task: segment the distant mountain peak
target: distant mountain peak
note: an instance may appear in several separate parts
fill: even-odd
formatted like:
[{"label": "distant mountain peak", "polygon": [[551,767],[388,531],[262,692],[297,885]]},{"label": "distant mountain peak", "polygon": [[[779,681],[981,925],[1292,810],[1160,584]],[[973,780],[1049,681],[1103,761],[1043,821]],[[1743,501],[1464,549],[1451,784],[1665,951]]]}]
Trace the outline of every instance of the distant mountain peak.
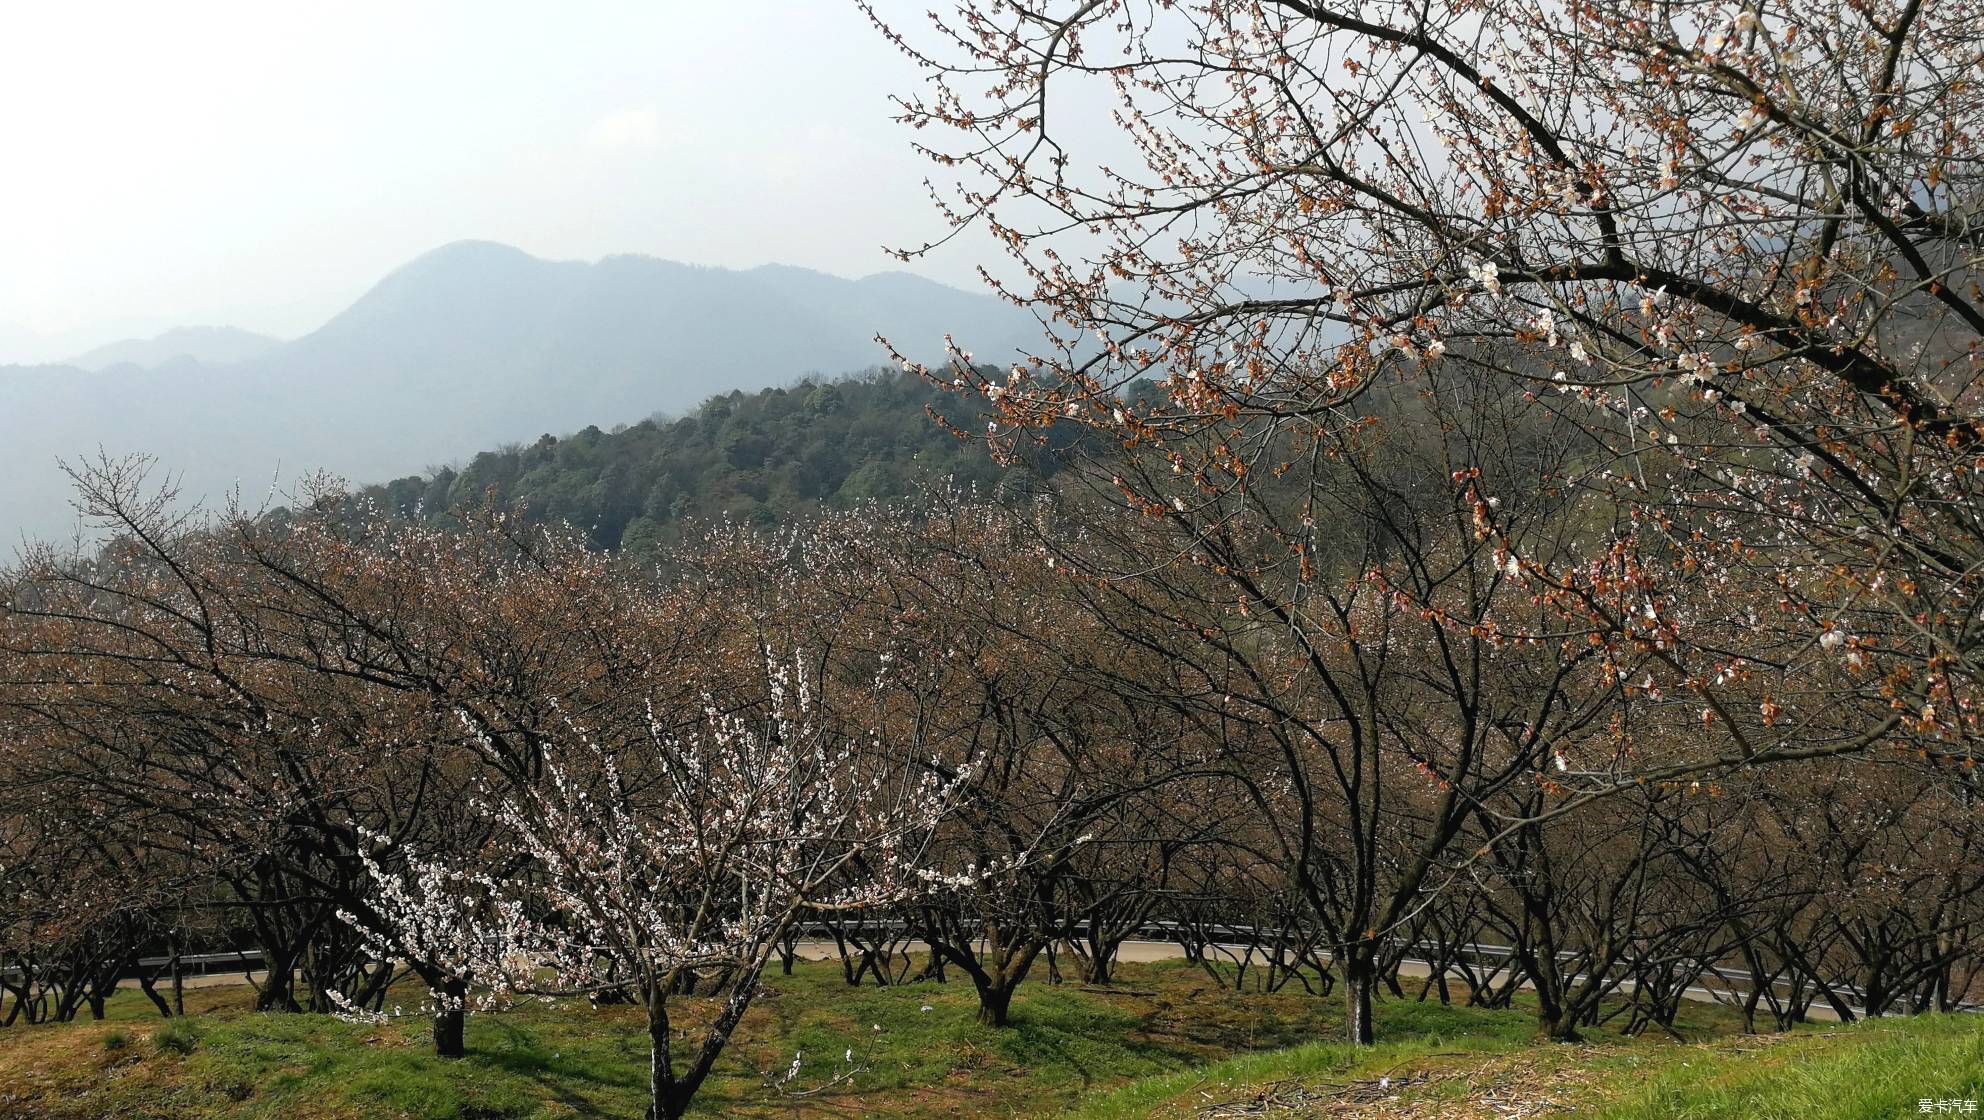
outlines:
[{"label": "distant mountain peak", "polygon": [[[402,476],[423,466],[546,432],[630,423],[657,412],[683,414],[711,396],[873,368],[889,360],[878,334],[915,359],[941,361],[946,333],[991,361],[1039,341],[1032,317],[995,299],[899,272],[855,281],[808,268],[774,265],[745,270],[688,265],[642,254],[557,262],[491,240],[441,245],[400,266],[319,329],[286,344],[226,328],[193,328],[78,358],[92,367],[9,371],[9,407],[0,411],[0,445],[8,448],[10,471],[0,473],[0,535],[60,533],[72,518],[57,460],[94,452],[155,454],[162,470],[182,475],[187,496],[217,500],[240,480],[259,492],[271,477],[293,480],[320,468],[357,482]],[[250,357],[218,348],[224,341],[248,347]]]},{"label": "distant mountain peak", "polygon": [[61,363],[94,372],[120,365],[133,365],[147,370],[188,361],[202,365],[231,365],[259,358],[282,344],[280,339],[228,326],[190,326],[171,329],[150,338],[122,340],[99,347]]},{"label": "distant mountain peak", "polygon": [[501,259],[538,261],[542,260],[520,248],[505,243],[484,239],[464,239],[441,245],[418,255],[395,271],[417,268],[430,263],[486,262]]}]

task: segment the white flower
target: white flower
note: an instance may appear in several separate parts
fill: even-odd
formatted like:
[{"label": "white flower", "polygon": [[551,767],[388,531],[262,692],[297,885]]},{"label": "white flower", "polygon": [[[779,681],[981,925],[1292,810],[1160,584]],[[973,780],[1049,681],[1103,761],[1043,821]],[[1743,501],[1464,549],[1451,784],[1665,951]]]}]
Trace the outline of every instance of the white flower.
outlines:
[{"label": "white flower", "polygon": [[1821,648],[1829,652],[1837,650],[1845,644],[1847,636],[1843,630],[1835,628],[1828,628],[1819,636],[1818,643]]},{"label": "white flower", "polygon": [[1443,355],[1446,348],[1443,341],[1436,338],[1427,344],[1425,351],[1426,357],[1430,359],[1437,359]]}]

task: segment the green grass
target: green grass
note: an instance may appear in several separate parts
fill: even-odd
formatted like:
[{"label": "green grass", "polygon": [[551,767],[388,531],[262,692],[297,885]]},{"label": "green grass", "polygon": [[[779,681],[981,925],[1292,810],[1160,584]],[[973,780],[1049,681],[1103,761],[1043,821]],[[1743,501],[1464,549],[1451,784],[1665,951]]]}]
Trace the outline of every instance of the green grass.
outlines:
[{"label": "green grass", "polygon": [[[640,1115],[645,1104],[646,1038],[638,1011],[626,1007],[592,1008],[582,1002],[528,1006],[470,1017],[465,1061],[444,1063],[431,1056],[429,1025],[417,1015],[369,1026],[322,1017],[254,1014],[245,987],[191,990],[188,1019],[161,1022],[142,998],[127,993],[110,1002],[108,1021],[0,1031],[0,1117],[298,1120],[386,1117],[438,1120]],[[835,965],[811,964],[789,977],[774,975],[699,1099],[705,1115],[831,1115],[869,1111],[875,1103],[895,1117],[1000,1116],[1052,1112],[1086,1093],[1244,1052],[1290,1046],[1336,1029],[1339,1004],[1296,993],[1235,995],[1216,991],[1202,973],[1180,964],[1128,966],[1112,991],[1030,982],[1018,993],[1009,1029],[978,1025],[969,984],[848,988]],[[838,1072],[849,1049],[861,1071],[849,1083],[794,1102],[765,1087],[766,1076],[806,1056],[795,1089],[812,1089]],[[132,1043],[114,1054],[99,1038],[114,1031]],[[690,1027],[706,1005],[691,999],[682,1005]]]},{"label": "green grass", "polygon": [[[1748,1052],[1737,1043],[1698,1051],[1661,1069],[1599,1114],[1606,1120],[1693,1120],[1697,1118],[1743,1117],[1757,1120],[1851,1120],[1919,1115],[1918,1101],[1968,1100],[1984,1111],[1984,1016],[1968,1015],[1879,1020],[1830,1031],[1805,1034],[1766,1050]],[[1625,1072],[1645,1076],[1644,1068]]]},{"label": "green grass", "polygon": [[[1021,989],[1008,1030],[978,1026],[969,984],[848,989],[833,965],[803,965],[794,977],[773,977],[698,1102],[703,1116],[966,1118],[1073,1115],[1091,1120],[1192,1116],[1205,1106],[1281,1085],[1315,1095],[1372,1091],[1381,1075],[1405,1082],[1388,1093],[1433,1115],[1494,1115],[1468,1111],[1484,1091],[1558,1101],[1580,1115],[1625,1120],[1665,1117],[1860,1117],[1912,1115],[1917,1098],[1984,1098],[1984,1017],[1898,1020],[1771,1041],[1735,1036],[1732,1016],[1717,1007],[1690,1006],[1677,1040],[1646,1038],[1573,1046],[1537,1043],[1529,1015],[1392,1000],[1378,1005],[1379,1047],[1355,1048],[1335,1043],[1341,1003],[1292,991],[1274,995],[1222,991],[1188,965],[1127,965],[1110,991],[1032,981]],[[135,994],[112,1000],[108,1022],[0,1030],[0,1118],[179,1120],[535,1120],[574,1116],[639,1117],[645,1104],[646,1040],[635,1009],[532,1005],[470,1018],[467,1059],[446,1063],[431,1056],[428,1024],[414,1015],[377,1026],[252,1012],[245,987],[189,991],[190,1018],[161,1023]],[[860,1072],[849,1082],[796,1100],[766,1088],[765,1077],[805,1055],[796,1089],[819,1088],[851,1049]],[[689,1020],[701,1013],[701,1001],[684,1001]]]},{"label": "green grass", "polygon": [[198,1045],[200,1029],[193,1021],[181,1018],[161,1024],[151,1032],[150,1039],[153,1045],[160,1053],[184,1056],[191,1053]]},{"label": "green grass", "polygon": [[1918,1101],[1974,1101],[1984,1111],[1984,1016],[1931,1016],[1880,1020],[1846,1027],[1806,1028],[1788,1035],[1740,1036],[1720,1009],[1691,1005],[1680,1023],[1683,1039],[1597,1035],[1583,1045],[1544,1043],[1513,1016],[1489,1016],[1448,1026],[1437,1021],[1445,1009],[1428,1009],[1422,1022],[1400,1022],[1405,1034],[1364,1049],[1327,1041],[1243,1056],[1143,1080],[1086,1099],[1068,1115],[1079,1120],[1120,1120],[1194,1116],[1210,1103],[1243,1101],[1262,1094],[1305,1105],[1284,1115],[1358,1115],[1320,1107],[1356,1089],[1372,1090],[1381,1076],[1405,1081],[1387,1095],[1376,1115],[1501,1116],[1492,1105],[1523,1108],[1523,1115],[1552,1115],[1602,1120],[1869,1120],[1920,1115]]}]

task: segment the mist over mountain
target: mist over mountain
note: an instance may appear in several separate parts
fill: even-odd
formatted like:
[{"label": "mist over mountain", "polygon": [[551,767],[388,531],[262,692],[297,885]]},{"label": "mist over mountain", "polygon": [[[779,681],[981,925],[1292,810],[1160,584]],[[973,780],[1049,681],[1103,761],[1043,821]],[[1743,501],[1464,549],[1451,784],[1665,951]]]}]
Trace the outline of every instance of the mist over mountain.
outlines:
[{"label": "mist over mountain", "polygon": [[280,339],[231,327],[193,326],[172,329],[150,338],[123,340],[98,347],[60,363],[94,373],[120,364],[129,364],[148,369],[169,363],[189,360],[199,364],[222,365],[252,360],[267,354],[282,344]]},{"label": "mist over mountain", "polygon": [[0,437],[9,468],[0,475],[0,527],[19,538],[64,535],[75,521],[58,459],[147,452],[181,480],[185,498],[218,503],[237,485],[251,504],[319,469],[362,483],[397,477],[507,441],[635,422],[654,413],[688,411],[713,394],[862,369],[887,359],[873,336],[883,334],[916,358],[939,359],[946,331],[988,362],[1038,340],[1038,328],[1027,314],[997,300],[897,272],[850,280],[783,265],[740,271],[687,265],[643,256],[612,256],[593,263],[546,261],[497,243],[463,242],[439,248],[399,268],[316,331],[285,344],[234,331],[174,331],[155,339],[106,347],[63,365],[0,367]]}]

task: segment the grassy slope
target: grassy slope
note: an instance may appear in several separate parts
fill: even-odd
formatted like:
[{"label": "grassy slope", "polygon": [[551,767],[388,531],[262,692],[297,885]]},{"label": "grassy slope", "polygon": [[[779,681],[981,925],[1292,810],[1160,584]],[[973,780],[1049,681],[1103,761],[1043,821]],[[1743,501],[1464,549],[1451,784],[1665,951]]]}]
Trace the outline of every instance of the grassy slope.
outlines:
[{"label": "grassy slope", "polygon": [[1085,1120],[1194,1116],[1214,1102],[1273,1101],[1295,1114],[1449,1118],[1559,1115],[1611,1120],[1862,1120],[1918,1115],[1919,1100],[1973,1100],[1984,1111],[1984,1016],[1928,1016],[1765,1036],[1736,1036],[1713,1009],[1694,1009],[1694,1041],[1624,1040],[1605,1035],[1579,1046],[1543,1043],[1501,1028],[1449,1038],[1431,1034],[1386,1042],[1364,1050],[1326,1042],[1221,1061],[1198,1069],[1149,1078],[1084,1100],[1070,1115]]},{"label": "grassy slope", "polygon": [[[1339,1004],[1297,993],[1238,995],[1213,989],[1201,973],[1170,964],[1128,967],[1114,992],[1030,983],[1020,992],[1013,1028],[998,1032],[976,1026],[967,984],[848,990],[832,965],[801,966],[754,1009],[703,1100],[705,1115],[995,1117],[1054,1114],[1072,1108],[1090,1119],[1192,1115],[1208,1104],[1259,1095],[1364,1106],[1382,1115],[1466,1115],[1487,1101],[1590,1106],[1584,1113],[1622,1120],[1672,1116],[1858,1117],[1912,1114],[1917,1097],[1984,1097],[1984,1017],[1883,1023],[1774,1041],[1727,1037],[1729,1018],[1712,1008],[1692,1009],[1683,1031],[1692,1043],[1645,1039],[1574,1048],[1534,1044],[1526,1016],[1402,1002],[1380,1006],[1380,1047],[1362,1051],[1308,1040],[1334,1033]],[[256,1015],[244,1009],[245,988],[191,992],[198,1015],[164,1028],[136,996],[119,997],[110,1022],[0,1031],[0,1117],[325,1120],[366,1117],[472,1118],[640,1115],[646,1056],[637,1018],[628,1008],[532,1007],[472,1018],[467,1061],[443,1064],[428,1055],[425,1025],[415,1018],[369,1027],[312,1017]],[[830,1076],[850,1047],[865,1070],[852,1083],[803,1099],[785,1099],[762,1086],[764,1071],[786,1068],[796,1050],[807,1055],[800,1088]]]}]

